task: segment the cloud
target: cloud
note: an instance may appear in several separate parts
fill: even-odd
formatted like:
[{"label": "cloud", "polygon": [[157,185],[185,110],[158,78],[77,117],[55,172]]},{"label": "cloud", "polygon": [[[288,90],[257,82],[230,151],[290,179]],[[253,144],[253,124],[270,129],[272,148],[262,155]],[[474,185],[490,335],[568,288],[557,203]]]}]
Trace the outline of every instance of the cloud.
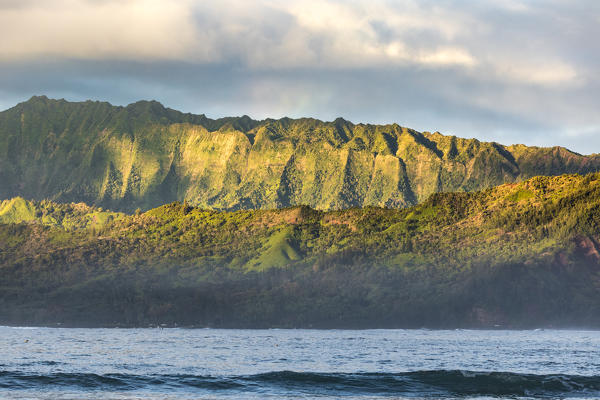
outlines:
[{"label": "cloud", "polygon": [[[54,58],[144,60],[175,60],[198,63],[238,63],[241,67],[261,69],[294,68],[364,68],[414,65],[423,68],[478,68],[474,73],[493,79],[508,79],[543,85],[573,81],[578,75],[575,67],[562,60],[545,44],[535,52],[544,63],[531,64],[519,46],[505,46],[496,36],[511,34],[501,31],[502,18],[495,22],[490,16],[494,8],[479,9],[479,14],[471,12],[467,4],[457,7],[455,2],[438,2],[402,0],[393,2],[383,0],[355,1],[290,0],[285,2],[262,0],[228,0],[195,2],[191,0],[175,0],[168,2],[156,0],[26,0],[22,2],[4,0],[0,18],[0,34],[7,39],[0,42],[0,59],[7,61]],[[530,12],[531,6],[517,1],[500,2],[497,11],[507,14]],[[523,42],[540,41],[535,32]]]},{"label": "cloud", "polygon": [[496,68],[496,71],[500,77],[510,80],[514,80],[536,85],[548,85],[552,86],[566,84],[576,84],[578,76],[577,72],[573,66],[563,63],[550,63],[541,62],[537,64],[527,64],[516,62],[507,63]]},{"label": "cloud", "polygon": [[[97,1],[83,0],[29,1],[18,3],[11,1],[4,4],[0,17],[0,34],[9,40],[0,41],[0,58],[7,60],[31,59],[53,57],[87,59],[172,59],[202,63],[236,61],[253,68],[282,68],[312,66],[335,68],[360,67],[393,63],[414,63],[428,66],[457,65],[473,65],[474,59],[467,49],[436,43],[426,44],[405,41],[403,35],[410,30],[431,31],[442,38],[452,38],[463,29],[456,23],[451,23],[449,13],[434,12],[427,17],[410,2],[406,2],[407,12],[380,1],[369,3],[349,3],[308,0],[284,2],[226,0],[201,2],[182,0],[163,2],[157,0]],[[386,40],[376,28],[377,24],[390,32]]]},{"label": "cloud", "polygon": [[190,11],[190,2],[182,1],[175,1],[167,3],[156,0],[99,1],[81,0],[73,0],[33,1],[29,0],[19,4],[10,1],[0,8],[0,35],[4,38],[0,43],[0,60],[12,60],[35,59],[52,57],[67,58],[94,59],[118,58],[125,59],[183,59],[201,38],[192,22]]},{"label": "cloud", "polygon": [[443,48],[436,51],[420,55],[415,59],[419,62],[426,65],[456,65],[473,66],[477,63],[473,56],[463,49],[457,48]]}]

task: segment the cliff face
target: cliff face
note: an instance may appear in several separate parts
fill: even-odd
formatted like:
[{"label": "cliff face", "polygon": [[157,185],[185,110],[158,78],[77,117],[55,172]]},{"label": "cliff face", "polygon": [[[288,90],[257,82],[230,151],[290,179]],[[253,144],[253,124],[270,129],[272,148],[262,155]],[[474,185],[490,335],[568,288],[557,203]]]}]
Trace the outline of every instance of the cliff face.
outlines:
[{"label": "cliff face", "polygon": [[122,108],[99,102],[74,103],[35,97],[0,114],[0,198],[22,197],[63,201],[80,201],[121,210],[145,209],[176,200],[207,208],[227,209],[284,207],[302,204],[323,210],[372,205],[398,208],[418,203],[437,191],[471,191],[525,179],[537,175],[557,175],[565,173],[584,173],[600,170],[600,156],[583,156],[558,147],[548,148],[506,146],[432,133],[422,133],[396,125],[355,125],[342,119],[326,122],[310,119],[288,119],[255,121],[247,117],[213,120],[201,115],[184,114],[164,107],[156,102],[138,102]]}]

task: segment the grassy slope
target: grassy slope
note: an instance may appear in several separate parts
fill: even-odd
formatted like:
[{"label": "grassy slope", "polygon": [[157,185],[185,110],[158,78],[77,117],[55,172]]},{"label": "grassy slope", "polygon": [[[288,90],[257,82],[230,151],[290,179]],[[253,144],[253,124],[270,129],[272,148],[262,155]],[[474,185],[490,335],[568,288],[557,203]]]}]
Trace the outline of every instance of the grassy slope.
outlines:
[{"label": "grassy slope", "polygon": [[254,121],[247,117],[212,120],[202,115],[184,114],[164,107],[156,102],[138,102],[125,107],[116,107],[100,102],[73,103],[41,97],[35,97],[0,114],[0,198],[22,197],[41,200],[46,198],[61,202],[84,202],[118,210],[132,211],[139,207],[144,210],[177,200],[206,208],[223,209],[278,208],[304,204],[322,210],[369,206],[400,208],[420,202],[438,191],[474,191],[539,175],[559,175],[565,173],[586,173],[600,170],[600,156],[580,156],[563,148],[541,148],[521,146],[506,146],[426,132],[422,133],[396,125],[356,125],[341,119],[325,122],[307,118]]},{"label": "grassy slope", "polygon": [[0,317],[3,321],[46,322],[59,320],[79,324],[122,322],[135,325],[160,322],[223,326],[462,326],[600,326],[600,228],[600,173],[584,176],[537,177],[521,183],[507,184],[480,192],[435,194],[420,205],[405,209],[366,208],[324,212],[302,207],[272,210],[217,212],[174,203],[134,215],[112,213],[80,204],[60,204],[13,199],[0,204],[0,263],[2,270]]}]

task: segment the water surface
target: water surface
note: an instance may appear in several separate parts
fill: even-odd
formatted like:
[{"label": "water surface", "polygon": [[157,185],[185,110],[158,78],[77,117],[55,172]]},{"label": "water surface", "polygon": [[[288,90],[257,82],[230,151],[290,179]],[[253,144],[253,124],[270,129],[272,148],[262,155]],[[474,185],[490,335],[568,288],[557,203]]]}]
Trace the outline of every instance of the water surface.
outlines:
[{"label": "water surface", "polygon": [[480,398],[600,398],[600,331],[509,331],[357,330],[226,330],[204,329],[81,329],[0,327],[0,398],[17,399],[223,399],[238,398],[317,399]]}]

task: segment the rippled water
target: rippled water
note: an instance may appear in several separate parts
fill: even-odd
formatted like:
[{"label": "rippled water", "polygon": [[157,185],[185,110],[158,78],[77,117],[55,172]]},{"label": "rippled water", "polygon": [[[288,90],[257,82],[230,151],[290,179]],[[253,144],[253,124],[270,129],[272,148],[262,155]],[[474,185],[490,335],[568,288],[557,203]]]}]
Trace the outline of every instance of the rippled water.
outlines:
[{"label": "rippled water", "polygon": [[287,398],[352,399],[407,398],[600,398],[600,331],[519,331],[337,330],[87,329],[23,328],[0,327],[0,398],[19,399],[95,399]]}]

